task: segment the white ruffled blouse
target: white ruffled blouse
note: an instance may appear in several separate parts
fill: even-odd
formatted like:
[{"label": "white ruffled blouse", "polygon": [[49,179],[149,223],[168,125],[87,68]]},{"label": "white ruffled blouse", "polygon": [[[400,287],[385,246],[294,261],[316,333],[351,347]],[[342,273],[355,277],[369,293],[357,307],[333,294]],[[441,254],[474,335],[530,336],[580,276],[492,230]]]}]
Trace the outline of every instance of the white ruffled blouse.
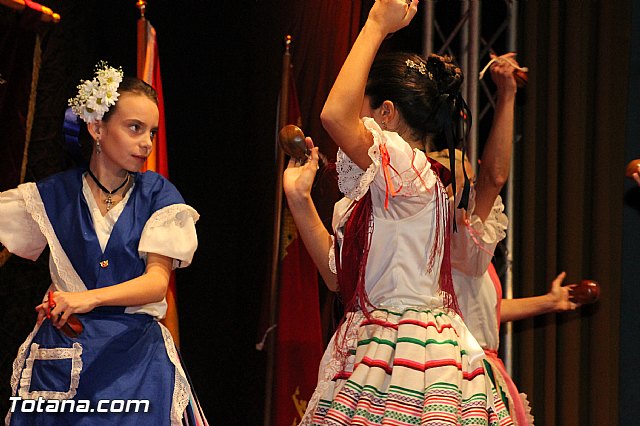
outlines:
[{"label": "white ruffled blouse", "polygon": [[[86,289],[61,248],[46,216],[36,185],[32,183],[26,183],[17,188],[0,193],[0,241],[11,253],[27,259],[36,260],[48,244],[46,233],[52,243],[49,265],[53,284],[56,289],[62,291],[82,291]],[[185,204],[174,204],[154,212],[145,225],[141,235],[138,250],[140,257],[146,260],[147,253],[155,253],[173,258],[173,268],[188,266],[191,262],[198,243],[195,225],[200,215],[191,207]],[[97,205],[85,178],[82,190],[90,210],[96,232],[102,251],[104,251],[114,226],[132,194],[133,186],[119,203],[103,217]],[[126,308],[125,313],[146,313],[158,319],[165,317],[167,305],[165,299],[161,302]]]},{"label": "white ruffled blouse", "polygon": [[[437,204],[436,197],[441,197],[442,204],[447,202],[446,195],[424,153],[413,149],[395,132],[383,131],[372,118],[363,118],[364,125],[372,133],[374,142],[368,151],[372,162],[366,171],[362,170],[341,151],[338,152],[336,167],[338,171],[340,189],[346,197],[337,203],[334,208],[333,227],[340,244],[342,244],[344,225],[348,217],[347,211],[352,200],[359,200],[371,188],[374,229],[365,274],[365,285],[370,302],[380,307],[421,306],[442,306],[443,302],[438,289],[438,281],[443,250],[438,251],[432,268],[427,267],[433,244],[437,239],[435,221]],[[384,207],[387,194],[387,182],[383,165],[383,150],[389,153],[390,177],[396,196],[389,195],[388,209]],[[332,250],[329,254],[329,265],[335,267],[335,254]]]},{"label": "white ruffled blouse", "polygon": [[[353,200],[359,200],[371,188],[374,228],[366,269],[365,284],[369,299],[375,306],[443,306],[438,284],[443,251],[438,252],[434,266],[429,270],[427,265],[436,236],[436,197],[442,197],[443,202],[450,202],[426,156],[421,150],[414,149],[395,132],[383,131],[372,118],[363,118],[364,125],[372,133],[374,142],[368,152],[373,163],[364,172],[339,149],[337,157],[338,184],[345,197],[334,206],[333,226],[336,238],[342,244],[344,224],[348,218],[348,208]],[[488,218],[483,222],[473,214],[474,194],[472,190],[469,213],[455,208],[459,232],[453,234],[451,244],[452,265],[460,271],[473,276],[481,276],[487,268],[497,242],[504,238],[507,222],[502,203],[497,201]],[[390,177],[397,194],[389,197],[388,208],[384,205],[387,194],[387,182],[384,171],[381,149],[383,143],[389,156]],[[335,272],[335,253],[332,246],[329,255],[329,267]]]}]

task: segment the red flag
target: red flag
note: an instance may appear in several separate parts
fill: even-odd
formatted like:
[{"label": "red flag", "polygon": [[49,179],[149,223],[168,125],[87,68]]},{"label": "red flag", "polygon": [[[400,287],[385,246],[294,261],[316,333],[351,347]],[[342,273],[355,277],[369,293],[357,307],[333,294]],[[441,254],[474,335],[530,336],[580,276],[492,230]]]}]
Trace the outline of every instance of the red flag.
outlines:
[{"label": "red flag", "polygon": [[[317,269],[300,238],[289,210],[285,207],[282,214],[282,222],[280,240],[280,262],[277,328],[273,400],[273,425],[280,426],[298,425],[316,385],[318,368],[323,351],[323,346],[319,299]],[[299,105],[292,73],[289,73],[289,97],[286,123],[301,125]]]},{"label": "red flag", "polygon": [[[158,97],[159,121],[158,131],[153,142],[153,149],[141,171],[149,170],[154,171],[168,178],[168,162],[164,106],[158,49],[155,28],[142,16],[138,21],[137,34],[137,74],[139,78],[149,84],[156,90]],[[172,272],[166,298],[168,306],[166,316],[162,323],[169,329],[176,344],[179,348],[179,328],[176,301],[175,274]]]},{"label": "red flag", "polygon": [[163,96],[158,49],[156,38],[156,32],[152,25],[144,18],[140,18],[138,25],[138,68],[137,73],[139,78],[152,86],[156,91],[158,95],[159,121],[159,127],[153,145],[153,149],[142,170],[152,170],[168,178],[168,164],[166,138],[165,116],[164,111]]}]

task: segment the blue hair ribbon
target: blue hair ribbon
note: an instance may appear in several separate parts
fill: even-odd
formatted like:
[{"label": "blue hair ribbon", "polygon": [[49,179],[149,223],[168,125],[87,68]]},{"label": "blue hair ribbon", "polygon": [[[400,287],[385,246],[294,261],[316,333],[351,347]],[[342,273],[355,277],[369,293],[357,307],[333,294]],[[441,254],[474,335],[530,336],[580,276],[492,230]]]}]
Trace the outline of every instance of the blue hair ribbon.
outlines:
[{"label": "blue hair ribbon", "polygon": [[65,112],[63,127],[63,132],[65,140],[65,150],[71,155],[73,159],[79,163],[83,163],[81,148],[81,144],[79,140],[80,129],[81,127],[80,119],[73,111],[71,107],[68,107]]}]

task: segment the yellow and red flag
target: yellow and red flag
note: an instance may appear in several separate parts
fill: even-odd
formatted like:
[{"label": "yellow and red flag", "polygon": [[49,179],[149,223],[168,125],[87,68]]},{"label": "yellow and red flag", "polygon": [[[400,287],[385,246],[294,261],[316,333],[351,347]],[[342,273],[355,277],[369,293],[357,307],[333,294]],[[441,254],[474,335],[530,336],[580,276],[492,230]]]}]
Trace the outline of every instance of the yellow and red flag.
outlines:
[{"label": "yellow and red flag", "polygon": [[[318,271],[299,236],[289,209],[285,206],[282,210],[282,219],[280,233],[280,243],[279,282],[274,375],[272,424],[280,426],[298,425],[317,383],[318,368],[323,352],[323,344],[318,285]],[[280,121],[286,124],[295,124],[301,127],[301,115],[293,75],[289,71],[288,86],[288,91],[281,90],[281,94],[288,93],[287,109],[278,114],[286,114],[286,118]]]},{"label": "yellow and red flag", "polygon": [[[169,178],[164,105],[158,48],[156,40],[156,31],[147,19],[143,16],[138,20],[137,29],[137,76],[155,89],[158,95],[159,121],[158,131],[155,138],[152,151],[141,171],[149,170],[157,172],[167,178]],[[166,317],[162,322],[169,329],[176,344],[179,348],[179,336],[178,317],[176,303],[175,274],[172,273],[166,297],[168,306]]]}]

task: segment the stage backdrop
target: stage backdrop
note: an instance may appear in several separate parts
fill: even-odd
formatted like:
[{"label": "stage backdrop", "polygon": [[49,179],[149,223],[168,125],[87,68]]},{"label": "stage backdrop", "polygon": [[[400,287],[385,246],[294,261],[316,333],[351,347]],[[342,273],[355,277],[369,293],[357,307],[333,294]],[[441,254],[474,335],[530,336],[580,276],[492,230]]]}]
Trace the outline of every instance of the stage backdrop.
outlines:
[{"label": "stage backdrop", "polygon": [[[618,371],[620,340],[626,338],[619,334],[620,310],[624,152],[626,129],[629,65],[630,1],[586,2],[576,0],[563,2],[522,2],[521,56],[532,70],[527,90],[527,100],[522,121],[524,138],[517,146],[519,157],[517,180],[515,282],[518,295],[543,294],[556,274],[564,270],[570,283],[591,277],[602,285],[602,296],[599,302],[568,314],[550,315],[518,324],[518,359],[515,381],[530,397],[537,425],[564,426],[618,424]],[[637,397],[638,386],[620,391]]]}]

